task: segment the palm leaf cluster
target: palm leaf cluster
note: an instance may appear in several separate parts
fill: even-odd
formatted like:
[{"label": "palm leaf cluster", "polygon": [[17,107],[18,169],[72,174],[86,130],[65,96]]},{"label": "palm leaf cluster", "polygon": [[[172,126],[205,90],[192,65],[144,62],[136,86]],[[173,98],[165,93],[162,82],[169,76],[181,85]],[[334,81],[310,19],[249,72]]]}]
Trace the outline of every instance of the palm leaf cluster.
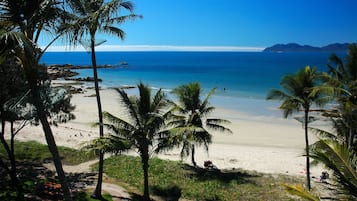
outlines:
[{"label": "palm leaf cluster", "polygon": [[[357,70],[357,45],[354,44],[349,47],[349,51],[345,62],[334,54],[330,57],[328,65],[328,72],[315,72],[315,76],[310,76],[310,81],[307,81],[311,71],[308,67],[299,71],[295,74],[286,76],[282,79],[281,85],[284,91],[272,90],[268,95],[268,99],[277,99],[283,101],[280,107],[284,112],[284,118],[296,112],[305,111],[305,120],[300,119],[305,125],[306,157],[310,157],[314,159],[313,163],[321,163],[331,170],[333,174],[332,180],[335,188],[339,193],[336,197],[339,199],[353,200],[357,198],[356,194],[357,190],[357,166],[356,143],[356,134],[357,124],[356,120]],[[334,129],[334,133],[329,132],[316,128],[311,128],[318,136],[320,140],[309,146],[308,139],[308,126],[310,118],[309,113],[321,110],[321,119],[326,119],[331,122]],[[288,191],[310,200],[314,200],[319,199],[314,195],[297,186],[287,186]],[[334,106],[327,108],[321,108],[327,102],[332,102]],[[310,178],[307,177],[307,190],[310,190],[308,182]],[[299,80],[305,80],[304,84],[299,84]],[[311,106],[317,106],[319,109],[312,109]],[[309,160],[307,160],[307,167],[309,166]],[[310,171],[307,169],[307,176]],[[300,76],[303,74],[307,76]]]},{"label": "palm leaf cluster", "polygon": [[277,90],[275,89],[271,90],[267,96],[267,99],[274,99],[282,101],[280,108],[283,112],[284,117],[286,118],[294,113],[302,111],[304,112],[304,117],[302,121],[304,126],[305,132],[305,144],[306,166],[306,186],[307,190],[311,190],[310,167],[309,150],[309,146],[308,125],[311,119],[309,115],[312,107],[316,105],[317,106],[321,106],[326,103],[327,99],[323,97],[319,90],[315,90],[319,82],[319,74],[316,68],[310,68],[310,66],[306,66],[306,67],[299,70],[296,74],[288,75],[284,76],[281,82],[281,86],[283,90]]},{"label": "palm leaf cluster", "polygon": [[189,155],[189,150],[195,150],[193,144],[200,145],[204,145],[208,151],[208,146],[212,141],[212,136],[207,129],[232,132],[221,124],[229,122],[227,120],[206,118],[215,108],[210,106],[208,101],[210,96],[214,93],[214,89],[210,91],[205,99],[201,102],[201,86],[197,83],[192,83],[180,86],[172,92],[177,95],[178,100],[185,100],[188,105],[179,105],[167,99],[165,94],[160,89],[152,96],[151,89],[146,85],[139,83],[138,88],[139,92],[138,96],[128,96],[124,90],[120,89],[117,90],[120,96],[123,107],[128,115],[118,117],[108,112],[103,113],[104,120],[104,125],[110,133],[110,135],[93,141],[86,148],[108,152],[117,153],[129,149],[133,149],[137,151],[141,157],[144,174],[144,200],[149,200],[148,171],[149,165],[148,161],[152,154],[178,147],[182,146],[182,153],[182,157]]},{"label": "palm leaf cluster", "polygon": [[311,147],[311,157],[316,160],[323,164],[333,171],[334,177],[336,181],[336,185],[338,186],[337,190],[339,190],[342,195],[348,195],[346,196],[357,198],[357,156],[355,152],[349,149],[346,144],[341,144],[337,141],[329,139],[322,139],[315,143]]},{"label": "palm leaf cluster", "polygon": [[212,136],[207,129],[216,130],[230,133],[233,131],[221,125],[230,122],[226,120],[215,118],[208,118],[208,117],[216,107],[209,105],[209,98],[215,93],[215,88],[212,89],[203,100],[201,99],[202,91],[199,82],[191,83],[190,84],[182,85],[174,89],[172,93],[176,95],[178,103],[172,102],[172,112],[174,112],[171,121],[167,124],[173,127],[167,132],[169,133],[168,137],[162,142],[161,146],[168,147],[181,146],[182,148],[180,154],[181,158],[189,156],[191,151],[191,158],[193,165],[197,166],[194,158],[195,150],[195,145],[204,146],[207,152],[208,150],[208,145],[212,143]]},{"label": "palm leaf cluster", "polygon": [[[46,69],[39,65],[40,58],[50,45],[54,43],[58,38],[62,37],[68,42],[75,45],[82,41],[90,40],[89,45],[84,45],[92,51],[92,60],[95,80],[97,80],[95,51],[94,47],[103,42],[96,42],[95,36],[97,31],[112,34],[123,40],[125,33],[116,25],[120,25],[128,19],[134,19],[142,16],[133,15],[133,4],[128,1],[114,0],[110,1],[92,0],[88,1],[80,0],[2,0],[0,4],[0,64],[5,63],[21,67],[27,84],[37,117],[42,125],[50,151],[53,155],[54,161],[59,178],[61,182],[65,200],[71,200],[70,194],[62,166],[48,118],[52,111],[63,111],[68,114],[70,108],[69,99],[66,99],[59,104],[58,101],[53,102],[54,99],[58,99],[60,93],[54,95],[48,99],[45,94],[51,96],[51,93],[43,93],[46,89],[45,85],[48,78],[46,74]],[[43,50],[38,47],[37,43],[43,33],[51,40]],[[102,125],[101,117],[102,113],[99,93],[97,93],[99,121]],[[122,8],[128,11],[123,16],[119,9]],[[65,115],[56,116],[62,122]],[[98,198],[101,198],[101,189],[99,188],[99,194]],[[98,83],[96,83],[96,93],[98,90]],[[98,184],[101,185],[101,180],[98,178]],[[68,116],[65,118],[72,118],[72,116]],[[66,105],[66,107],[61,106],[61,104]],[[51,107],[50,111],[46,107]]]}]

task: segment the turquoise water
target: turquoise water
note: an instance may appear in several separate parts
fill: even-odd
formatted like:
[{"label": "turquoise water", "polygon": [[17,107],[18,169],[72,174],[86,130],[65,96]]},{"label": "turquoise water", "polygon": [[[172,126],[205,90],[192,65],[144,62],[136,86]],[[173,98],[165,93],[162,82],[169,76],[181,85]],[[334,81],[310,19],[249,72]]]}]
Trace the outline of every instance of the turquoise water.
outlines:
[{"label": "turquoise water", "polygon": [[[281,113],[271,109],[276,107],[278,103],[273,101],[266,101],[265,98],[269,90],[273,88],[279,88],[279,84],[282,76],[290,73],[294,73],[299,69],[307,65],[315,66],[321,71],[325,71],[328,58],[331,53],[275,53],[253,52],[97,52],[97,61],[98,65],[110,64],[117,67],[109,69],[98,69],[99,77],[103,80],[102,87],[110,87],[124,85],[135,85],[141,81],[148,84],[154,88],[162,88],[168,92],[179,85],[195,81],[199,81],[205,92],[214,87],[217,88],[211,102],[216,106],[237,110],[256,115],[281,115]],[[46,52],[41,61],[47,64],[60,64],[91,65],[90,54],[83,52]],[[81,77],[92,76],[92,69],[77,70]],[[127,62],[128,66],[120,66],[120,62]]]}]

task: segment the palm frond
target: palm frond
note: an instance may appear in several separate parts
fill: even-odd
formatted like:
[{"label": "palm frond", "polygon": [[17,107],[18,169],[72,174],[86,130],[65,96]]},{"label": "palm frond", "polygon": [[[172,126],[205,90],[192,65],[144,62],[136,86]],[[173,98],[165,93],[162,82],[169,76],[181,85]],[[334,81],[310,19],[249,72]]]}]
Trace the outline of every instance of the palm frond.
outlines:
[{"label": "palm frond", "polygon": [[[135,126],[128,122],[111,114],[107,112],[103,112],[103,117],[106,122],[108,122],[108,124],[109,125],[105,126],[112,130],[118,132],[118,130],[116,129],[120,128],[128,130],[132,130],[136,128]],[[108,126],[111,125],[113,126]]]},{"label": "palm frond", "polygon": [[301,185],[291,185],[285,184],[283,185],[288,192],[293,195],[296,195],[307,200],[314,201],[320,201],[319,197],[318,197],[314,195],[309,191],[308,191]]},{"label": "palm frond", "polygon": [[119,39],[124,40],[126,35],[124,31],[122,29],[112,26],[104,26],[101,30],[102,32],[107,33],[111,35],[116,35]]},{"label": "palm frond", "polygon": [[343,186],[340,191],[344,191],[344,193],[352,195],[357,197],[357,174],[356,169],[357,155],[344,144],[339,144],[338,142],[331,140],[320,140],[312,145],[311,148],[310,156],[314,159],[324,164],[324,165],[332,170],[337,180],[339,185]]},{"label": "palm frond", "polygon": [[317,128],[311,128],[310,126],[309,130],[310,130],[318,136],[318,138],[323,139],[328,139],[337,141],[338,139],[336,135],[330,132]]},{"label": "palm frond", "polygon": [[121,89],[116,89],[116,90],[119,94],[121,96],[121,100],[125,107],[128,111],[130,115],[130,117],[134,119],[137,124],[140,122],[137,111],[136,110],[132,100],[130,99],[125,91]]}]

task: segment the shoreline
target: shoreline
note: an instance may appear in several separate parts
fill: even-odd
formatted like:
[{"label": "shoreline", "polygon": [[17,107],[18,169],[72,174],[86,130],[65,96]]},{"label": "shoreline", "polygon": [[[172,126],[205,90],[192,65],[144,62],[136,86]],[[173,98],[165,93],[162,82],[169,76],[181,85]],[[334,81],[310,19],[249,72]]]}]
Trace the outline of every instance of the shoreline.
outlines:
[{"label": "shoreline", "polygon": [[[222,118],[229,120],[232,124],[226,125],[234,132],[231,134],[212,132],[213,138],[207,154],[203,147],[197,147],[195,158],[198,164],[202,167],[205,160],[211,160],[217,167],[222,169],[241,168],[266,173],[276,174],[301,175],[305,166],[305,157],[302,157],[304,149],[304,134],[301,125],[293,119],[286,119],[270,116],[256,116],[233,110],[220,107],[216,109],[211,116]],[[83,89],[83,93],[77,93],[72,95],[71,103],[77,107],[73,113],[77,118],[64,124],[59,124],[59,127],[52,126],[57,145],[78,148],[86,142],[99,136],[98,129],[91,127],[91,123],[96,122],[97,114],[96,98],[91,95],[95,94],[94,89]],[[109,89],[103,89],[100,91],[102,100],[103,110],[119,116],[125,115],[125,111],[119,105],[119,96],[115,90]],[[45,139],[41,127],[27,126],[17,135],[16,139],[23,141],[35,140],[45,144]],[[158,158],[173,160],[180,160],[179,153],[180,149],[175,149],[165,153],[158,154]],[[319,167],[311,170],[312,175],[318,177],[323,169]],[[69,84],[72,82],[61,81],[53,81],[53,85],[58,85],[65,83]],[[189,163],[190,156],[182,161]],[[310,135],[310,141],[313,142],[313,135]]]}]

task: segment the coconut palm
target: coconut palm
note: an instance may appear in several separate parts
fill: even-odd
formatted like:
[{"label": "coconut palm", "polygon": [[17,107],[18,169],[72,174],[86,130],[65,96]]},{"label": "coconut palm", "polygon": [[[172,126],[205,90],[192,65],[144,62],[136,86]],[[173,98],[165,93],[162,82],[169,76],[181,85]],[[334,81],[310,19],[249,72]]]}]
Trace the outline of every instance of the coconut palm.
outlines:
[{"label": "coconut palm", "polygon": [[149,159],[152,153],[157,150],[159,139],[162,135],[160,134],[165,124],[165,120],[169,113],[164,111],[167,105],[167,102],[164,93],[159,89],[154,96],[151,96],[151,89],[147,86],[141,83],[138,85],[139,93],[139,97],[134,96],[130,98],[124,90],[117,90],[121,98],[124,108],[128,111],[128,116],[118,117],[108,112],[103,112],[104,119],[106,123],[104,125],[112,132],[110,138],[105,140],[113,147],[105,145],[103,149],[112,152],[116,150],[120,152],[124,148],[128,148],[128,145],[137,151],[141,158],[144,175],[144,193],[143,200],[148,201],[150,200],[149,193],[149,184],[148,177]]},{"label": "coconut palm", "polygon": [[338,132],[338,135],[342,137],[345,141],[348,147],[350,148],[354,145],[356,136],[357,116],[357,48],[357,44],[353,44],[349,46],[349,51],[345,62],[335,54],[332,54],[329,59],[329,63],[328,66],[329,72],[323,74],[324,84],[322,88],[324,90],[332,95],[338,104],[337,105],[336,110],[328,111],[326,115],[334,119],[335,127],[341,129],[343,128],[344,132]]},{"label": "coconut palm", "polygon": [[[124,31],[116,26],[121,24],[130,19],[134,19],[140,17],[140,16],[133,14],[134,8],[133,4],[129,1],[115,0],[108,1],[100,0],[72,0],[68,2],[70,7],[73,11],[72,19],[61,28],[67,32],[68,39],[71,43],[76,44],[79,42],[91,52],[91,57],[94,81],[97,103],[98,112],[99,132],[100,137],[104,136],[103,129],[103,121],[101,99],[99,89],[97,68],[95,47],[103,43],[105,41],[96,41],[96,34],[99,32],[114,35],[123,40],[125,36]],[[97,186],[92,195],[95,198],[101,198],[102,180],[103,173],[104,153],[99,153],[99,165]],[[130,11],[128,15],[120,15],[120,10],[123,9]],[[89,46],[86,41],[88,38],[89,39]]]},{"label": "coconut palm", "polygon": [[172,126],[167,138],[164,138],[166,142],[162,141],[161,144],[169,147],[174,146],[182,146],[181,153],[181,158],[188,156],[191,152],[191,160],[193,165],[197,166],[194,155],[195,155],[195,145],[203,145],[208,152],[208,147],[212,142],[212,135],[208,129],[216,130],[231,133],[233,132],[221,124],[230,123],[230,121],[216,118],[208,118],[209,114],[214,111],[215,107],[209,105],[209,99],[216,89],[211,89],[207,96],[203,100],[201,99],[202,91],[199,82],[195,82],[179,86],[171,92],[176,95],[178,100],[178,104],[173,103],[174,106],[172,111],[177,113],[169,124]]},{"label": "coconut palm", "polygon": [[37,116],[41,123],[50,152],[51,152],[56,169],[62,188],[65,200],[72,200],[60,158],[50,125],[47,118],[48,116],[46,112],[44,102],[41,96],[40,91],[42,85],[46,79],[46,74],[43,69],[40,68],[39,61],[43,52],[38,48],[36,43],[41,33],[45,31],[53,31],[57,25],[61,22],[63,11],[59,6],[59,2],[55,0],[32,0],[28,1],[18,0],[4,0],[0,2],[0,22],[1,26],[8,33],[13,32],[22,33],[20,34],[13,34],[7,35],[13,37],[3,37],[6,44],[10,44],[11,52],[14,52],[18,62],[21,62],[28,85],[31,91],[33,105],[36,107],[37,112]]},{"label": "coconut palm", "polygon": [[294,113],[303,111],[304,115],[304,120],[303,120],[305,132],[305,140],[306,162],[306,186],[307,190],[311,190],[310,177],[310,170],[309,147],[308,131],[309,115],[312,107],[315,104],[321,107],[326,101],[318,91],[313,89],[318,86],[318,73],[316,68],[311,68],[307,66],[299,70],[296,74],[288,75],[284,76],[281,82],[282,90],[278,90],[274,89],[269,92],[267,96],[267,100],[273,99],[283,101],[279,108],[283,111],[284,118],[286,118]]},{"label": "coconut palm", "polygon": [[340,144],[338,141],[325,139],[321,139],[315,143],[311,147],[311,157],[320,163],[324,164],[327,167],[333,171],[334,177],[332,177],[336,179],[336,183],[339,187],[338,190],[342,192],[346,196],[352,197],[353,199],[357,199],[357,157],[356,153],[352,150],[350,150],[346,144]]}]

